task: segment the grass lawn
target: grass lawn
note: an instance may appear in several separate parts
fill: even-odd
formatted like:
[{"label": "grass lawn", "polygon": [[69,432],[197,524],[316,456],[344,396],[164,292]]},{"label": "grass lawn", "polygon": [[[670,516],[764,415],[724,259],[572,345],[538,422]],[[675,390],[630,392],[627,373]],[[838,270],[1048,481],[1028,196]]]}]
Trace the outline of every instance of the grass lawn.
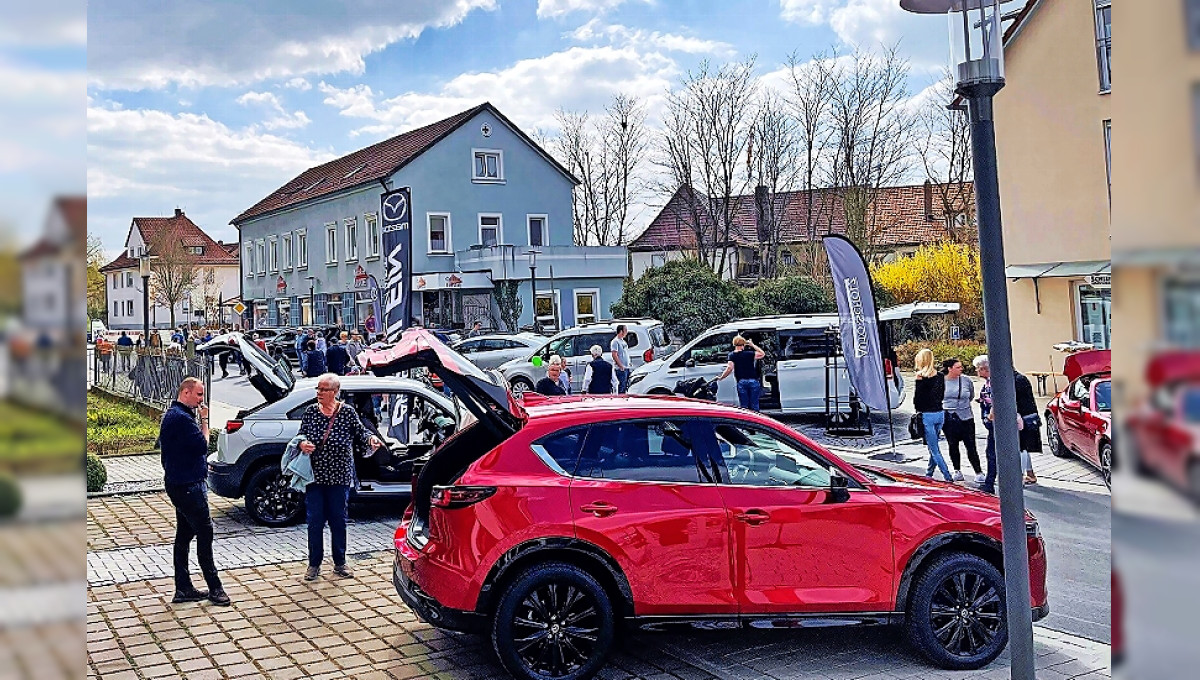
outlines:
[{"label": "grass lawn", "polygon": [[83,457],[83,432],[78,425],[57,416],[0,399],[0,469],[20,474],[50,473],[81,470]]},{"label": "grass lawn", "polygon": [[141,453],[152,449],[158,435],[159,420],[148,415],[142,410],[130,403],[110,396],[94,389],[87,394],[87,450],[103,455],[115,455]]}]

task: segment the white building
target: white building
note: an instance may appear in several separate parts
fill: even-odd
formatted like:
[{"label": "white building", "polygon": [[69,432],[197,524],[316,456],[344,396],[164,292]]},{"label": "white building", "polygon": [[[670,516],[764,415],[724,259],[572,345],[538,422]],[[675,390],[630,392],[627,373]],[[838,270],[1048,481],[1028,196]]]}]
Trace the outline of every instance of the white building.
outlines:
[{"label": "white building", "polygon": [[[189,257],[193,257],[198,270],[192,288],[175,307],[175,326],[191,323],[211,326],[229,325],[231,315],[227,310],[224,319],[219,319],[218,306],[239,295],[239,266],[237,244],[226,244],[212,239],[179,209],[170,217],[136,217],[132,220],[123,253],[99,270],[105,274],[109,321],[108,326],[113,329],[141,330],[144,326],[143,307],[143,285],[140,273],[140,258],[144,255],[155,256],[157,251],[180,248]],[[171,314],[165,305],[154,303],[154,273],[151,277],[150,328],[170,328]]]},{"label": "white building", "polygon": [[29,328],[54,334],[64,331],[72,321],[77,328],[82,326],[86,317],[86,276],[82,258],[86,243],[87,215],[86,196],[64,196],[55,199],[45,221],[41,238],[21,254],[23,321]]}]

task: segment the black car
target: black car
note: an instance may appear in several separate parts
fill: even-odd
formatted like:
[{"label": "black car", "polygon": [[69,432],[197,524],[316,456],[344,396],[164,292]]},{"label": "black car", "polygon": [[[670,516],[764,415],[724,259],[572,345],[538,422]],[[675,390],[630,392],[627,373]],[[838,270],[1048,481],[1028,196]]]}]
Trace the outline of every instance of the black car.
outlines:
[{"label": "black car", "polygon": [[[265,341],[267,352],[274,359],[283,359],[292,370],[299,366],[299,361],[296,349],[296,340],[298,334],[307,332],[308,327],[303,328],[291,328],[271,329],[276,331],[274,336]],[[318,327],[322,335],[328,343],[338,336],[343,329],[335,325],[326,325]]]}]

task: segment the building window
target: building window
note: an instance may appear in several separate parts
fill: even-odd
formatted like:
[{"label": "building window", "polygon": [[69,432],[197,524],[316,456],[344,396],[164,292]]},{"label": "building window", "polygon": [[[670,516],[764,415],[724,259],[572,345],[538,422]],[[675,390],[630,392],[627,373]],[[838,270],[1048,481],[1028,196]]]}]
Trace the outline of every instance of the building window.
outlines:
[{"label": "building window", "polygon": [[126,278],[125,285],[127,287],[132,287],[134,278],[133,273],[130,271],[125,273],[125,280]]},{"label": "building window", "polygon": [[1194,349],[1200,348],[1200,279],[1168,279],[1164,284],[1164,292],[1163,296],[1165,307],[1164,321],[1165,341],[1175,348]]},{"label": "building window", "polygon": [[428,229],[428,254],[450,254],[450,213],[427,213]]},{"label": "building window", "polygon": [[575,321],[576,325],[598,321],[597,312],[599,305],[599,289],[579,289],[574,292],[575,298]]},{"label": "building window", "polygon": [[480,182],[502,182],[504,178],[503,169],[503,154],[500,150],[476,149],[473,152],[473,181]]},{"label": "building window", "polygon": [[242,267],[246,277],[252,277],[254,273],[254,251],[252,243],[246,243],[244,249]]},{"label": "building window", "polygon": [[336,264],[337,258],[337,228],[336,223],[326,223],[326,241],[325,245],[326,253],[326,264]]},{"label": "building window", "polygon": [[291,234],[284,234],[282,237],[282,253],[283,267],[285,271],[292,268],[293,255],[292,250],[292,238]]},{"label": "building window", "polygon": [[133,316],[134,312],[134,301],[127,301],[126,304],[127,312],[127,316]]},{"label": "building window", "polygon": [[306,268],[308,263],[307,242],[307,236],[306,231],[301,230],[296,232],[297,253],[297,268]]},{"label": "building window", "polygon": [[269,241],[268,256],[269,254],[269,270],[272,272],[278,272],[278,245],[276,237],[272,237]]},{"label": "building window", "polygon": [[111,288],[115,290],[119,287],[118,284],[118,274],[114,273],[110,275],[110,280]]},{"label": "building window", "polygon": [[538,323],[544,331],[559,331],[558,314],[560,308],[559,299],[560,290],[553,293],[547,292],[538,292],[535,307]]},{"label": "building window", "polygon": [[1100,89],[1101,92],[1109,92],[1111,88],[1111,0],[1096,0],[1095,9],[1095,23]]},{"label": "building window", "polygon": [[346,261],[356,261],[358,257],[357,228],[357,217],[352,217],[344,219],[346,246]]},{"label": "building window", "polygon": [[115,301],[113,303],[113,316],[115,317],[120,316],[120,303]]},{"label": "building window", "polygon": [[1106,168],[1109,206],[1111,210],[1111,174],[1112,170],[1111,161],[1111,120],[1103,120],[1103,128]]},{"label": "building window", "polygon": [[266,246],[265,241],[259,240],[257,243],[257,270],[258,274],[263,275],[266,273],[267,257],[266,259]]},{"label": "building window", "polygon": [[531,246],[542,247],[548,245],[548,235],[546,232],[547,215],[527,215],[528,244]]},{"label": "building window", "polygon": [[368,251],[368,259],[380,257],[381,243],[377,214],[373,213],[369,213],[365,215],[365,222]]},{"label": "building window", "polygon": [[193,255],[199,256],[203,256],[204,252],[204,246],[188,246],[187,249],[187,253]]},{"label": "building window", "polygon": [[213,285],[215,282],[215,269],[210,267],[205,269],[205,285]]},{"label": "building window", "polygon": [[486,247],[494,247],[500,244],[502,237],[502,217],[498,214],[479,214],[479,244]]},{"label": "building window", "polygon": [[1076,295],[1078,314],[1078,336],[1080,341],[1093,344],[1096,349],[1106,349],[1110,347],[1111,331],[1111,288],[1080,284],[1076,290]]},{"label": "building window", "polygon": [[1186,0],[1185,5],[1185,24],[1189,48],[1193,51],[1200,51],[1200,0]]}]

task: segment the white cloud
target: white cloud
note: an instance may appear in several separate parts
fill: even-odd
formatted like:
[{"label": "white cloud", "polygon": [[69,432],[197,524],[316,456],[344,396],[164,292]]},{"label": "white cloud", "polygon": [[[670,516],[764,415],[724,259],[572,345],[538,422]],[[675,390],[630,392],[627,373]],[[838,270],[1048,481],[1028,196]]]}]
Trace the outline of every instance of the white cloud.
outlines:
[{"label": "white cloud", "polygon": [[781,18],[796,23],[817,25],[827,24],[846,45],[870,47],[877,45],[891,46],[902,41],[915,69],[932,72],[945,65],[948,50],[944,17],[914,14],[901,9],[897,0],[781,0]]},{"label": "white cloud", "polygon": [[215,6],[173,2],[148,4],[134,0],[91,0],[88,43],[88,70],[92,85],[99,88],[133,90],[165,88],[170,85],[201,87],[211,85],[231,86],[271,79],[291,80],[308,74],[363,73],[365,57],[397,42],[418,37],[425,29],[456,25],[475,9],[492,10],[498,0],[412,0],[402,3],[385,0],[363,0],[333,4],[308,0],[262,0],[252,3],[223,3]]},{"label": "white cloud", "polygon": [[375,123],[356,130],[359,135],[389,136],[436,120],[489,100],[526,131],[555,128],[554,111],[559,109],[600,111],[614,93],[621,92],[641,98],[652,112],[660,106],[666,91],[680,71],[673,60],[659,52],[637,50],[631,46],[598,46],[594,47],[575,47],[538,58],[520,61],[503,70],[459,75],[432,93],[406,92],[387,99],[364,84],[342,89],[322,83],[317,87],[325,96],[325,103],[338,109],[342,116],[366,119]]},{"label": "white cloud", "polygon": [[93,104],[87,110],[89,224],[110,247],[121,242],[132,216],[166,214],[175,206],[183,206],[194,220],[216,238],[235,239],[234,230],[226,225],[231,219],[301,171],[335,156],[326,150],[316,150],[256,128],[233,129],[204,115],[189,113],[173,114],[155,110],[124,110]]},{"label": "white cloud", "polygon": [[310,90],[312,87],[311,83],[306,79],[301,77],[295,77],[284,83],[284,87],[297,90],[304,92]]},{"label": "white cloud", "polygon": [[273,115],[262,122],[261,126],[266,130],[303,128],[308,125],[311,121],[304,111],[287,112],[278,96],[269,92],[260,92],[250,91],[237,98],[236,103],[246,106],[257,106],[265,109]]},{"label": "white cloud", "polygon": [[830,7],[836,4],[836,0],[780,0],[781,16],[784,20],[799,23],[820,24],[826,20]]},{"label": "white cloud", "polygon": [[[538,18],[558,18],[571,13],[580,12],[595,14],[601,14],[609,11],[625,3],[628,0],[538,0],[537,13]],[[640,0],[648,4],[653,4],[653,0]]]},{"label": "white cloud", "polygon": [[4,17],[0,25],[0,45],[34,47],[85,47],[87,43],[87,21],[86,6],[83,0],[39,0],[38,2],[22,3],[10,2],[4,4]]},{"label": "white cloud", "polygon": [[678,52],[692,54],[709,54],[728,58],[736,54],[736,50],[729,43],[681,35],[635,29],[619,24],[605,24],[596,17],[569,33],[570,38],[580,43],[591,44],[603,43],[617,45],[628,45],[638,48],[655,48],[670,52]]}]

